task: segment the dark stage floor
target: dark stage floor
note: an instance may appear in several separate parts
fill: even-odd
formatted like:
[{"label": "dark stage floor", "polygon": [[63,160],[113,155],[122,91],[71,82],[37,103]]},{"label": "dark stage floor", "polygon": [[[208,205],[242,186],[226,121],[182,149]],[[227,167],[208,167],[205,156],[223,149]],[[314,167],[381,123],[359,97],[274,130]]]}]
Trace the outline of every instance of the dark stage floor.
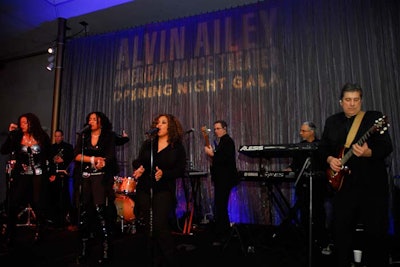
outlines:
[{"label": "dark stage floor", "polygon": [[[177,257],[183,266],[197,267],[204,266],[250,266],[255,267],[259,266],[278,267],[305,267],[310,266],[307,260],[309,255],[308,250],[308,242],[302,238],[298,231],[293,226],[275,226],[238,224],[233,227],[231,238],[227,244],[218,247],[212,246],[211,230],[209,225],[194,226],[192,233],[184,235],[178,232],[174,233],[177,249]],[[75,261],[78,247],[78,233],[62,229],[48,228],[40,243],[33,243],[34,228],[27,226],[20,226],[18,230],[18,234],[14,247],[8,250],[2,246],[0,257],[1,266],[24,266],[37,267],[55,266],[59,267],[88,266],[96,266],[95,260],[100,254],[100,246],[98,241],[88,247],[92,257],[86,265],[77,265]],[[132,234],[131,227],[125,227],[123,232],[118,224],[112,243],[114,255],[112,263],[108,266],[133,266],[137,267],[146,266],[149,260],[146,256],[146,249],[143,243],[145,237],[138,231]],[[326,256],[317,251],[312,253],[312,267],[329,267],[331,262],[330,256]]]}]

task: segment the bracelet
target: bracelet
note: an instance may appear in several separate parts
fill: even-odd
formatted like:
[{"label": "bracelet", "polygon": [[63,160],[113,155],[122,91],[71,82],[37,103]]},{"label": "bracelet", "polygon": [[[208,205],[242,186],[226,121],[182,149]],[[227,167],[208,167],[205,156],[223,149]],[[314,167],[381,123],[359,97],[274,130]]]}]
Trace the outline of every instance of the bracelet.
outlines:
[{"label": "bracelet", "polygon": [[94,159],[96,158],[93,156],[90,157],[90,162],[93,167],[95,164]]}]

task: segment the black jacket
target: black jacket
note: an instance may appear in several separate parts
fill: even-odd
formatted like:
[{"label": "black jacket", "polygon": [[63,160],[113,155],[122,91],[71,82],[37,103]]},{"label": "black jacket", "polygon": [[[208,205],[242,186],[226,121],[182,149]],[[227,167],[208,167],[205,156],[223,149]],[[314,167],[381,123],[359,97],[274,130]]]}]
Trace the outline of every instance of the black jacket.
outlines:
[{"label": "black jacket", "polygon": [[[380,194],[387,194],[388,186],[386,159],[393,150],[392,142],[387,130],[382,133],[373,129],[378,119],[382,118],[382,113],[377,111],[367,111],[364,116],[357,133],[352,144],[358,142],[368,131],[370,134],[366,141],[369,147],[372,151],[372,157],[359,157],[352,155],[345,165],[349,168],[350,174],[345,176],[341,190],[348,190],[356,189],[364,192],[372,192]],[[330,156],[339,157],[342,153],[347,136],[355,117],[347,118],[343,112],[341,112],[331,116],[326,120],[323,133],[319,147],[319,152],[326,168],[329,167],[325,160]],[[348,150],[344,150],[345,154]]]}]

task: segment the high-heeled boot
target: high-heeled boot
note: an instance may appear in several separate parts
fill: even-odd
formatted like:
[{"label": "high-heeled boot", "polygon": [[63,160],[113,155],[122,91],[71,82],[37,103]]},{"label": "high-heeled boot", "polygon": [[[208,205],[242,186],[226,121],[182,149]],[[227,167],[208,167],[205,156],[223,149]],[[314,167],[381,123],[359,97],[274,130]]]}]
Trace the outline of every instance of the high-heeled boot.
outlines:
[{"label": "high-heeled boot", "polygon": [[88,247],[87,249],[88,243],[87,245],[89,238],[89,226],[87,220],[88,220],[88,216],[86,212],[82,212],[80,216],[80,219],[78,227],[79,234],[80,240],[79,248],[79,252],[76,260],[77,264],[85,263],[87,259],[88,255]]},{"label": "high-heeled boot", "polygon": [[109,263],[111,259],[110,238],[110,233],[108,221],[106,217],[105,216],[105,206],[103,205],[96,205],[96,209],[98,221],[100,222],[101,233],[102,237],[102,247],[103,249],[101,258],[98,260],[99,264],[105,264]]},{"label": "high-heeled boot", "polygon": [[46,223],[46,218],[42,210],[38,208],[35,209],[36,213],[32,210],[33,214],[33,218],[36,219],[36,224],[35,233],[33,238],[33,242],[36,243],[41,242],[43,238],[43,235],[47,232],[45,231]]},{"label": "high-heeled boot", "polygon": [[38,243],[41,240],[42,236],[42,224],[39,222],[37,222],[35,232],[33,239],[34,243]]}]

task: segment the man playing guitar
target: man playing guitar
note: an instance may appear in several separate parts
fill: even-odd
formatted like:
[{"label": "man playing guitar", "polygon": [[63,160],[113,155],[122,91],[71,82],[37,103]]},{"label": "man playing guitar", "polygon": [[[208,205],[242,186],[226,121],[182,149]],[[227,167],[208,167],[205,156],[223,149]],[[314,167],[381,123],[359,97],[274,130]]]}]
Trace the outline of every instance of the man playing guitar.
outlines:
[{"label": "man playing guitar", "polygon": [[[385,118],[380,111],[361,111],[363,91],[358,84],[346,83],[342,89],[339,103],[344,111],[334,114],[326,119],[324,129],[319,148],[321,159],[327,163],[328,171],[339,173],[346,167],[345,176],[338,186],[333,198],[333,232],[335,263],[337,267],[349,266],[352,261],[352,249],[363,249],[363,264],[369,267],[375,266],[379,267],[388,266],[389,262],[389,252],[387,243],[389,221],[388,216],[388,175],[385,160],[393,150],[392,141],[385,127],[375,133],[371,130]],[[361,224],[364,229],[364,240],[362,248],[354,248],[356,226]],[[350,151],[353,157],[347,157],[344,161],[343,152]],[[360,123],[356,127],[352,127],[353,123],[359,119]],[[363,112],[363,117],[356,117]],[[347,138],[354,134],[353,138]],[[351,143],[344,147],[346,143]]]}]

